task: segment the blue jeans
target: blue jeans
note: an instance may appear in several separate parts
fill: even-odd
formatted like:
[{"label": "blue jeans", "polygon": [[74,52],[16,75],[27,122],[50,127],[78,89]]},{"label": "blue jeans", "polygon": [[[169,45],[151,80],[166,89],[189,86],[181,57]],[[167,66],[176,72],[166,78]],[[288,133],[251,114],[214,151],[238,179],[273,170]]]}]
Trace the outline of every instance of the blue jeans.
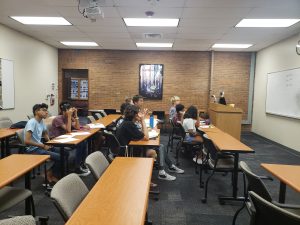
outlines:
[{"label": "blue jeans", "polygon": [[48,149],[50,150],[46,150],[39,148],[37,148],[33,151],[27,152],[28,154],[45,155],[50,155],[50,158],[54,163],[52,167],[52,171],[54,175],[54,176],[59,177],[60,173],[60,158],[59,149],[52,147],[54,148]]},{"label": "blue jeans", "polygon": [[82,142],[77,145],[76,144],[76,149],[75,164],[76,168],[79,168],[80,164],[85,161],[85,160],[87,156],[87,141],[83,141],[85,142]]}]

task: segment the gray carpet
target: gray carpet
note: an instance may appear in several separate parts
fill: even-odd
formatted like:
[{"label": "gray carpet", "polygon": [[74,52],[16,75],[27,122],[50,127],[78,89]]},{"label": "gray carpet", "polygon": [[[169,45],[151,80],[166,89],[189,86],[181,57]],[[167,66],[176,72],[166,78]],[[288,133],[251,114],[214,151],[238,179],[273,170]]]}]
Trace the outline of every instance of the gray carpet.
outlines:
[{"label": "gray carpet", "polygon": [[[186,173],[177,175],[176,181],[162,181],[157,179],[158,170],[153,170],[153,181],[159,185],[159,189],[161,193],[158,201],[153,200],[150,196],[148,211],[150,220],[156,225],[221,225],[230,225],[235,211],[241,206],[241,202],[229,202],[224,205],[220,205],[217,198],[218,195],[230,195],[231,189],[230,175],[224,176],[221,174],[215,174],[209,184],[208,200],[206,204],[201,203],[201,199],[204,194],[204,190],[199,188],[199,175],[195,174],[194,165],[191,158],[184,155],[180,157],[180,166]],[[256,154],[241,154],[240,159],[246,161],[256,174],[269,175],[265,170],[260,167],[260,163],[270,163],[299,164],[300,160],[300,153],[286,148],[252,133],[244,133],[242,136],[242,142],[253,148]],[[32,181],[32,187],[36,207],[37,215],[50,216],[49,225],[55,225],[64,224],[63,220],[49,198],[45,195],[42,186],[42,177],[38,177]],[[265,181],[266,184],[274,199],[278,200],[279,185],[279,181],[275,179],[272,181]],[[5,218],[9,215],[22,215],[24,212],[24,203],[21,204],[4,213],[0,214],[0,219]],[[286,203],[300,203],[300,194],[287,187],[287,192]],[[248,224],[249,217],[245,209],[239,216],[236,224],[241,225]],[[90,189],[94,183],[92,175],[84,178],[83,179]],[[239,195],[243,194],[242,175],[239,178]],[[14,183],[17,186],[24,187],[23,177]],[[161,139],[163,144],[167,145],[168,135],[162,135]],[[169,153],[172,159],[175,151]]]}]

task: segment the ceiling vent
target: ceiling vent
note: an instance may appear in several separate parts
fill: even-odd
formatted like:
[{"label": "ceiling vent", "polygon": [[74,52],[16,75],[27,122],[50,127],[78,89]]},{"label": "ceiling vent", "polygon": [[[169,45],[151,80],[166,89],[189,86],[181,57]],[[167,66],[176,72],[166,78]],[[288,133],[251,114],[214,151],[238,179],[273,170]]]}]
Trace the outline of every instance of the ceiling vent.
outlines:
[{"label": "ceiling vent", "polygon": [[162,38],[162,34],[156,33],[145,33],[144,36],[145,39],[161,39]]}]

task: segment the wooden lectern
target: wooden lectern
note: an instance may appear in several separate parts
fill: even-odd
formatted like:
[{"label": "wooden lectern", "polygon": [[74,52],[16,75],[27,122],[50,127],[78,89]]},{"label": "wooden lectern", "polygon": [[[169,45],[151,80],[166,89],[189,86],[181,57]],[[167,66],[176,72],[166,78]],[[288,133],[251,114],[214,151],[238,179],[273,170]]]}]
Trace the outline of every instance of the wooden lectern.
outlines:
[{"label": "wooden lectern", "polygon": [[214,125],[223,131],[229,134],[239,140],[240,140],[241,132],[242,109],[220,104],[214,103],[210,103],[209,108],[209,114],[211,122]]}]

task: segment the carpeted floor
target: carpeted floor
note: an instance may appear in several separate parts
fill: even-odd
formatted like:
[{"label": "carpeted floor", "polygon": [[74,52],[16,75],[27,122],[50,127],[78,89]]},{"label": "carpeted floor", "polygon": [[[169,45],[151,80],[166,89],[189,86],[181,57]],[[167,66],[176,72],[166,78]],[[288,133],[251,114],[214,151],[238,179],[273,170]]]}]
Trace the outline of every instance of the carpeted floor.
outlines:
[{"label": "carpeted floor", "polygon": [[[230,225],[235,211],[241,206],[241,202],[229,202],[224,205],[220,205],[217,198],[218,195],[230,195],[231,189],[230,175],[224,176],[221,174],[215,174],[209,184],[208,200],[206,204],[201,203],[201,199],[204,194],[204,190],[199,188],[199,175],[195,174],[194,164],[190,157],[181,156],[180,161],[180,168],[184,169],[186,173],[177,175],[176,181],[162,181],[157,179],[158,170],[153,170],[153,181],[159,185],[160,194],[158,202],[150,197],[148,211],[150,220],[156,225],[226,225]],[[259,166],[263,162],[268,163],[299,164],[300,160],[300,153],[286,148],[249,132],[242,135],[242,142],[253,148],[256,154],[241,154],[240,159],[246,161],[255,173],[263,175],[271,175]],[[38,177],[32,181],[32,188],[36,207],[37,215],[50,216],[49,225],[60,225],[64,223],[61,217],[51,201],[44,193],[42,186],[42,177]],[[275,177],[274,181],[265,181],[266,184],[274,199],[278,200],[279,182]],[[24,204],[22,203],[12,209],[4,213],[0,214],[1,219],[11,215],[22,215],[24,212]],[[287,194],[286,203],[300,203],[300,194],[287,187]],[[241,225],[245,225],[249,223],[249,217],[245,209],[239,216],[236,224]],[[91,175],[82,179],[90,189],[95,181]],[[243,194],[242,177],[240,174],[239,181],[239,195]],[[16,186],[24,187],[23,178],[15,182]],[[168,139],[168,135],[162,135],[161,142],[166,145]],[[169,153],[173,159],[174,151]]]}]

